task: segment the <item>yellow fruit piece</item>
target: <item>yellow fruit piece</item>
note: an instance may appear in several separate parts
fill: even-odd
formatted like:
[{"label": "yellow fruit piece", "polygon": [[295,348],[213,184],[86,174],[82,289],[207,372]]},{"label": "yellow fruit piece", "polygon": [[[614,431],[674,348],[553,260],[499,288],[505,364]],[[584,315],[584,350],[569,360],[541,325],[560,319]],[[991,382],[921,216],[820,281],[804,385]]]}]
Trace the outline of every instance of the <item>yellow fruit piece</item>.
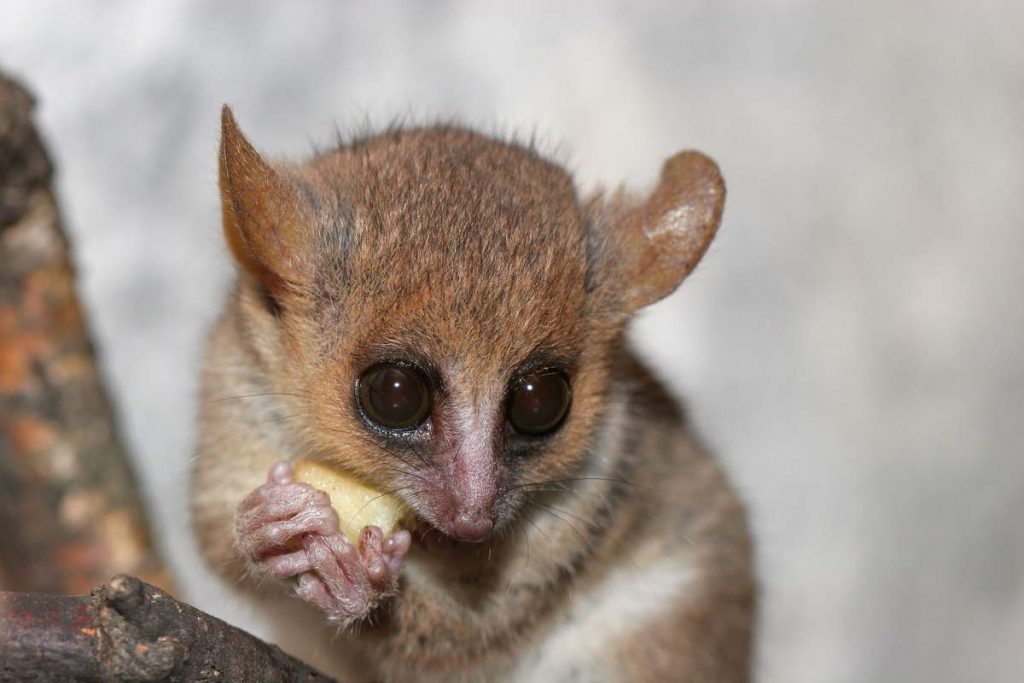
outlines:
[{"label": "yellow fruit piece", "polygon": [[328,494],[332,505],[338,516],[340,528],[350,541],[356,542],[359,534],[365,526],[376,525],[388,536],[398,525],[403,517],[403,504],[395,497],[363,484],[340,470],[330,466],[307,460],[300,460],[293,465],[293,477],[295,481],[307,484]]}]

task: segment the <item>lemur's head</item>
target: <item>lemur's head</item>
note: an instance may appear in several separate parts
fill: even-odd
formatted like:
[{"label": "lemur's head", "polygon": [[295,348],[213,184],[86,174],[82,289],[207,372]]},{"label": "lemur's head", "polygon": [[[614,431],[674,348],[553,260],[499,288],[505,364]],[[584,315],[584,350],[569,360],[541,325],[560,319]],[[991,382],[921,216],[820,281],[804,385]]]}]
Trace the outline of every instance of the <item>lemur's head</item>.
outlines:
[{"label": "lemur's head", "polygon": [[569,173],[530,148],[447,125],[397,130],[351,142],[300,165],[267,163],[246,140],[225,107],[220,165],[225,235],[241,269],[247,324],[263,329],[261,355],[278,390],[300,396],[300,427],[312,454],[401,497],[424,523],[460,541],[482,541],[517,517],[530,486],[572,476],[589,451],[607,402],[608,365],[633,312],[671,293],[700,260],[719,223],[725,191],[715,163],[697,152],[683,152],[666,161],[658,185],[646,199],[637,200],[622,193],[580,201]]}]

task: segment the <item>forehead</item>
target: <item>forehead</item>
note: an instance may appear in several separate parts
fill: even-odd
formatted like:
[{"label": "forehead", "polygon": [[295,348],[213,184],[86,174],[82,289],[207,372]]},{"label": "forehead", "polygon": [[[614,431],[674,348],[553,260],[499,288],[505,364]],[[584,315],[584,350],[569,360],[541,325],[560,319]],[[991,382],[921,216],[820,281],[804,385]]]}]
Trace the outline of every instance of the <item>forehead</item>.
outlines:
[{"label": "forehead", "polygon": [[527,149],[456,129],[428,129],[381,136],[320,159],[315,167],[318,183],[327,190],[337,251],[321,285],[333,290],[331,298],[345,307],[344,318],[370,344],[415,347],[431,355],[457,353],[465,360],[486,354],[498,362],[512,362],[540,349],[565,349],[579,339],[586,277],[586,237],[571,179],[565,171]]}]

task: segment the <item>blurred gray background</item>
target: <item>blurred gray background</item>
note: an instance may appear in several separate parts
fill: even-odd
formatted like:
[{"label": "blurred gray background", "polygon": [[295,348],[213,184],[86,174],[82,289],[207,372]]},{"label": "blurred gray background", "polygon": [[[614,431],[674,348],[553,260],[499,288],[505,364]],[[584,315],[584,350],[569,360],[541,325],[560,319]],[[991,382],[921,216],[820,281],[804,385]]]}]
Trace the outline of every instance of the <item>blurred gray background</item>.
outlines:
[{"label": "blurred gray background", "polygon": [[705,261],[677,295],[648,311],[634,330],[642,348],[690,405],[697,425],[716,449],[750,504],[764,591],[758,671],[762,682],[1024,681],[1024,282],[1024,2],[937,2],[439,3],[65,2],[5,0],[0,11],[0,64],[26,80],[40,98],[39,115],[58,164],[61,199],[74,238],[84,297],[162,543],[193,602],[232,621],[267,632],[199,563],[187,528],[186,487],[201,340],[222,299],[232,270],[220,236],[215,173],[218,107],[229,101],[250,138],[264,151],[298,158],[342,130],[407,114],[420,119],[454,116],[487,129],[537,131],[570,160],[583,188],[599,183],[642,187],[653,181],[664,158],[681,148],[699,147],[721,162],[730,190],[722,233]]}]

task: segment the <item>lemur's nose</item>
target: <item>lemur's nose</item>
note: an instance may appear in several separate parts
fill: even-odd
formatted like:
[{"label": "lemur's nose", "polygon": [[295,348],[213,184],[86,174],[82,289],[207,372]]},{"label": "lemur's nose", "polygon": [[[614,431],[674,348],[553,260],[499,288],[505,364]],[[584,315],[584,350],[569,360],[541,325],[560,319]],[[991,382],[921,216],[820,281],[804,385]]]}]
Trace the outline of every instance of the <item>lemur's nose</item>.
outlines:
[{"label": "lemur's nose", "polygon": [[469,542],[478,542],[484,540],[492,530],[494,523],[490,515],[485,510],[464,510],[457,512],[449,524],[449,534],[460,541]]}]

